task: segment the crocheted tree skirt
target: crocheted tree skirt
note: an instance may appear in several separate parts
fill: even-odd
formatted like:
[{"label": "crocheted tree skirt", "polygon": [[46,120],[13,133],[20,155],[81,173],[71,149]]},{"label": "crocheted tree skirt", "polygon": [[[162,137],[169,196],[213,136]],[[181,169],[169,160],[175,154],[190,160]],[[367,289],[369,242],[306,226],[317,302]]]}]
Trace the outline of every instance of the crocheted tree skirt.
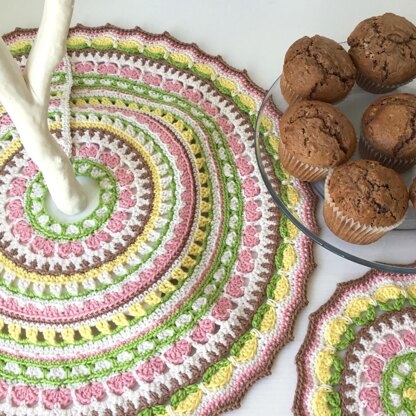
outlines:
[{"label": "crocheted tree skirt", "polygon": [[360,279],[340,284],[331,299],[315,313],[311,315],[309,329],[303,345],[297,357],[298,374],[299,378],[294,407],[295,414],[321,416],[393,415],[400,416],[414,415],[416,410],[416,276],[392,274],[379,271],[371,271]]},{"label": "crocheted tree skirt", "polygon": [[[98,184],[96,206],[77,223],[60,220],[50,213],[50,199],[41,174],[25,153],[9,117],[1,107],[0,130],[0,413],[7,415],[213,415],[237,406],[246,389],[258,378],[268,373],[274,356],[292,336],[292,325],[299,308],[305,304],[305,283],[313,265],[310,242],[279,214],[260,177],[253,146],[253,127],[264,92],[250,81],[246,73],[231,68],[220,58],[207,55],[196,46],[180,43],[167,34],[153,36],[138,29],[123,30],[110,26],[98,28],[77,27],[71,30],[67,56],[54,74],[49,119],[50,129],[71,157],[77,175]],[[281,171],[276,155],[279,112],[270,105],[261,127],[268,135],[266,164],[277,173],[276,183],[303,221],[313,221],[313,200],[309,189]],[[5,37],[17,61],[23,68],[36,31],[18,30]]]}]

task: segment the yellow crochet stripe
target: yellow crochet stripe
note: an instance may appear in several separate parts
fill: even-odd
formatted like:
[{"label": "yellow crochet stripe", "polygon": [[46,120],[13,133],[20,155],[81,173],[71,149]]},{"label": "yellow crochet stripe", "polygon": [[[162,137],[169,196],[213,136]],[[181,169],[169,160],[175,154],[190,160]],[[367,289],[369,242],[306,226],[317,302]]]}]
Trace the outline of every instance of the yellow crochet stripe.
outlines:
[{"label": "yellow crochet stripe", "polygon": [[178,405],[174,410],[174,414],[181,415],[192,415],[198,407],[200,404],[202,400],[203,394],[201,390],[197,390],[199,391],[187,395],[185,399],[181,401]]},{"label": "yellow crochet stripe", "polygon": [[[75,47],[85,44],[89,46],[92,44],[102,46],[111,45],[115,47],[119,46],[122,49],[130,49],[141,53],[145,49],[143,43],[133,40],[126,40],[118,41],[113,38],[106,39],[102,37],[94,39],[82,36],[68,38],[68,46]],[[176,62],[184,63],[213,80],[218,78],[216,70],[210,65],[199,62],[193,62],[191,58],[185,54],[179,54],[175,51],[171,52],[164,47],[157,48],[157,45],[147,46],[147,50],[154,53],[163,52],[165,58],[169,56]],[[174,409],[176,414],[192,414],[197,409],[201,402],[203,394],[199,389],[198,392],[188,395],[184,400],[180,402],[178,407]],[[257,346],[257,336],[252,332],[253,339],[250,343],[246,343],[246,352],[242,355],[246,358],[241,361],[249,361],[256,356]],[[324,412],[319,412],[319,416],[325,416],[329,410],[326,400],[326,394],[328,390],[315,397],[314,409],[321,408]],[[263,127],[271,134],[274,124],[272,120],[266,116],[262,116],[261,122]],[[223,86],[230,88],[233,94],[238,94],[237,85],[234,91],[234,87],[225,77],[217,81]],[[185,279],[187,274],[182,268],[178,267],[171,275],[180,280]],[[253,102],[250,96],[241,93],[238,97],[244,104],[251,106]],[[295,252],[288,255],[289,260],[286,264],[286,271],[295,263],[296,254]],[[266,320],[267,324],[263,326],[263,330],[268,329],[271,322],[276,326],[276,319],[272,317],[268,316]],[[299,233],[293,230],[289,237],[295,241]],[[91,329],[89,328],[83,331],[86,336],[91,335]],[[132,109],[137,109],[138,105],[134,103],[128,106]],[[276,149],[278,148],[278,138],[275,136],[274,144]],[[132,313],[135,307],[130,307],[130,313]],[[259,108],[252,108],[251,111],[257,111]],[[320,399],[323,399],[323,403],[319,404]],[[231,376],[228,383],[232,380]],[[291,179],[288,175],[287,179]],[[206,221],[206,217],[202,217]]]},{"label": "yellow crochet stripe", "polygon": [[289,281],[286,277],[282,277],[277,283],[273,293],[274,297],[274,299],[273,300],[277,302],[282,301],[286,298],[290,290],[290,285]]},{"label": "yellow crochet stripe", "polygon": [[[162,301],[162,294],[176,291],[176,286],[169,281],[168,279],[160,284],[156,290],[146,295],[143,301],[133,305],[124,313],[119,313],[106,320],[101,321],[94,325],[86,325],[76,328],[67,327],[59,331],[52,329],[41,329],[34,327],[25,328],[24,334],[20,325],[9,324],[6,331],[13,339],[17,340],[25,338],[35,344],[39,342],[39,335],[42,334],[46,342],[52,345],[57,344],[57,335],[60,334],[65,343],[74,344],[78,332],[81,338],[89,340],[93,338],[93,332],[94,326],[101,334],[108,335],[112,333],[111,325],[112,323],[119,327],[129,326],[127,315],[135,317],[141,317],[146,315],[149,306],[155,306]],[[188,269],[196,264],[195,258],[202,250],[201,245],[207,237],[206,231],[202,231],[211,220],[207,217],[200,215],[199,222],[188,251],[182,261],[180,266],[176,267],[171,274],[170,280],[184,281],[188,277],[188,273],[184,269]],[[122,134],[114,128],[103,123],[97,122],[75,122],[71,123],[71,128],[89,128],[94,127],[104,129],[120,136],[134,146],[133,139],[129,140],[129,136]],[[22,148],[20,141],[16,141],[0,155],[0,165],[10,158],[14,154]],[[184,140],[190,142],[193,138],[184,129],[183,125],[179,123],[173,123],[174,119],[169,112],[164,119],[171,122],[179,133],[185,134]],[[205,174],[200,174],[201,196],[208,197],[210,193],[207,178]],[[204,158],[199,158],[196,163],[200,170],[205,164]],[[208,212],[210,207],[205,205],[201,202],[201,213]],[[50,128],[56,129],[61,127],[60,123],[53,123]],[[201,150],[198,147],[194,147],[192,152],[197,153]],[[2,327],[6,324],[1,319],[0,326]],[[189,147],[195,146],[196,142]]]},{"label": "yellow crochet stripe", "polygon": [[416,401],[416,389],[411,387],[403,391],[403,398],[412,401]]},{"label": "yellow crochet stripe", "polygon": [[[236,94],[239,101],[245,105],[252,112],[257,112],[258,108],[254,99],[249,95],[238,91],[238,86],[236,82],[230,79],[219,76],[212,66],[194,61],[191,56],[185,53],[179,53],[175,51],[169,51],[166,46],[154,44],[145,46],[139,41],[130,39],[126,40],[119,40],[115,38],[106,36],[94,37],[78,36],[67,39],[67,44],[70,48],[74,48],[92,45],[94,47],[101,48],[105,47],[118,48],[135,52],[149,52],[152,54],[162,55],[165,59],[170,59],[176,63],[183,64],[190,68],[194,67],[199,72],[207,76],[212,80],[216,80],[223,87],[228,89],[232,94]],[[11,47],[17,52],[21,47],[21,45],[12,44]],[[269,122],[272,126],[272,122],[269,119]]]},{"label": "yellow crochet stripe", "polygon": [[231,363],[230,361],[230,363],[223,367],[213,375],[209,383],[206,383],[205,386],[208,390],[217,390],[226,386],[229,382],[232,376],[233,372],[233,367]]},{"label": "yellow crochet stripe", "polygon": [[238,356],[233,356],[234,360],[240,363],[248,362],[252,360],[256,354],[258,350],[258,339],[256,335],[252,332],[251,334],[251,338],[247,341],[246,341],[244,345],[239,352]]},{"label": "yellow crochet stripe", "polygon": [[345,316],[352,319],[353,318],[357,318],[369,308],[369,306],[374,304],[375,302],[369,297],[361,297],[354,299],[348,304],[346,309],[345,312]]},{"label": "yellow crochet stripe", "polygon": [[259,327],[260,332],[265,333],[270,331],[275,327],[277,318],[275,308],[272,307],[268,309],[268,310],[264,315],[262,320],[260,324],[260,329]]},{"label": "yellow crochet stripe", "polygon": [[401,288],[394,285],[388,285],[381,287],[374,292],[374,297],[377,302],[386,303],[390,301],[394,301],[395,300],[401,296],[406,296],[406,292]]},{"label": "yellow crochet stripe", "polygon": [[[0,261],[6,269],[14,273],[21,278],[34,282],[41,282],[47,284],[58,283],[63,284],[71,282],[81,282],[91,277],[96,278],[104,272],[110,272],[117,266],[121,264],[125,264],[127,260],[147,239],[154,226],[157,219],[161,200],[161,193],[160,176],[151,158],[140,144],[136,140],[125,133],[113,127],[101,122],[81,122],[73,121],[70,128],[99,128],[105,130],[121,137],[138,151],[148,164],[155,184],[153,208],[149,220],[142,233],[134,243],[121,255],[114,260],[94,269],[81,274],[77,273],[70,275],[43,275],[41,276],[36,273],[25,270],[8,259],[0,252]],[[13,153],[13,148],[10,146],[21,146],[20,142],[16,140],[0,155],[0,164],[3,164]],[[54,123],[51,128],[61,127],[59,123]]]},{"label": "yellow crochet stripe", "polygon": [[[376,289],[372,296],[359,296],[350,300],[341,315],[330,320],[325,327],[324,338],[326,346],[315,356],[314,369],[319,385],[312,402],[315,416],[330,414],[326,396],[329,391],[326,386],[331,376],[331,371],[335,349],[334,348],[341,340],[351,321],[351,319],[358,318],[367,311],[370,306],[378,304],[376,302],[385,303],[390,302],[402,297],[406,297],[407,293],[412,297],[416,297],[416,286],[411,286],[407,288],[407,292],[401,287],[391,284],[387,284]],[[414,392],[409,390],[408,394],[410,395]]]},{"label": "yellow crochet stripe", "polygon": [[288,271],[293,267],[296,262],[297,258],[297,254],[294,245],[290,244],[287,244],[286,248],[284,249],[282,261],[282,268],[284,271]]},{"label": "yellow crochet stripe", "polygon": [[322,384],[327,385],[331,377],[331,369],[334,357],[335,349],[326,348],[319,352],[319,353],[316,357],[315,369],[315,373],[319,382]]},{"label": "yellow crochet stripe", "polygon": [[4,167],[2,166],[13,156],[19,151],[22,149],[22,144],[19,140],[15,140],[11,142],[11,145],[6,148],[0,155],[0,167]]},{"label": "yellow crochet stripe", "polygon": [[177,63],[189,66],[192,64],[192,60],[188,55],[181,53],[171,53],[170,56],[169,56],[171,60]]},{"label": "yellow crochet stripe", "polygon": [[331,416],[331,411],[328,403],[327,396],[332,390],[328,388],[319,388],[314,394],[312,398],[312,407],[314,416]]},{"label": "yellow crochet stripe", "polygon": [[325,332],[325,340],[328,345],[334,347],[339,344],[349,324],[349,322],[346,318],[342,317],[338,317],[331,320],[327,325]]},{"label": "yellow crochet stripe", "polygon": [[[177,131],[182,135],[188,143],[192,141],[191,131],[184,131],[185,126],[180,120],[174,123],[174,117],[170,112],[164,113],[157,109],[152,111],[147,105],[140,106],[134,103],[128,103],[118,100],[114,103],[108,99],[98,99],[93,97],[89,99],[79,99],[75,100],[75,104],[79,106],[88,105],[103,105],[110,106],[127,107],[131,110],[138,110],[151,113],[160,117],[174,126]],[[213,391],[224,388],[231,382],[234,366],[230,364],[213,376],[210,384],[204,388]],[[250,341],[246,342],[238,357],[234,357],[235,362],[249,362],[255,357],[258,347],[258,337],[253,333]],[[197,407],[202,397],[202,392],[201,390],[188,396],[185,400],[180,403],[180,407],[175,409],[175,413],[180,413],[191,414]],[[263,318],[259,330],[264,333],[271,331],[277,325],[277,317],[275,309],[269,309]],[[295,265],[297,257],[295,247],[289,244],[283,255],[283,267],[285,271],[289,271]],[[279,302],[284,300],[287,296],[290,289],[287,278],[282,278],[277,285],[275,291],[273,300]],[[147,313],[141,302],[130,307],[129,313],[134,316],[143,316]],[[300,201],[300,197],[296,190],[290,185],[288,193],[293,205],[297,205]],[[187,273],[178,267],[172,274],[175,279],[182,280],[187,277]],[[298,230],[291,223],[289,239],[295,240],[299,234]],[[159,296],[153,295],[152,300],[158,304],[161,300]],[[158,287],[162,292],[165,284],[171,289],[169,282],[165,283]],[[199,148],[191,146],[193,153],[198,153]],[[271,123],[270,118],[263,121]],[[196,163],[198,168],[200,167],[197,159]]]}]

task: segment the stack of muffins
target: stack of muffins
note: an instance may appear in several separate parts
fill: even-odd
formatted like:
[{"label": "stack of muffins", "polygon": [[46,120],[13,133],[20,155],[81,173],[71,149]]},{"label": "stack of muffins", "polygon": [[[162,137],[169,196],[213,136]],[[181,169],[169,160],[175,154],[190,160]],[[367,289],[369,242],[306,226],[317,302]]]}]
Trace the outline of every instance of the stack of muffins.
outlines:
[{"label": "stack of muffins", "polygon": [[411,94],[397,94],[380,97],[368,107],[362,117],[359,145],[359,151],[363,160],[349,161],[355,151],[357,139],[354,127],[345,115],[332,105],[348,96],[355,83],[368,92],[381,94],[388,93],[416,78],[416,27],[406,19],[391,13],[366,19],[357,26],[348,38],[350,48],[348,52],[335,41],[318,35],[299,39],[286,52],[280,86],[282,93],[289,105],[280,122],[280,133],[279,156],[282,166],[293,176],[301,180],[312,182],[326,178],[325,189],[324,218],[328,227],[339,237],[349,242],[359,244],[369,244],[379,239],[387,232],[399,226],[405,217],[409,203],[409,196],[416,210],[416,178],[409,192],[399,174],[416,165],[416,96]]}]

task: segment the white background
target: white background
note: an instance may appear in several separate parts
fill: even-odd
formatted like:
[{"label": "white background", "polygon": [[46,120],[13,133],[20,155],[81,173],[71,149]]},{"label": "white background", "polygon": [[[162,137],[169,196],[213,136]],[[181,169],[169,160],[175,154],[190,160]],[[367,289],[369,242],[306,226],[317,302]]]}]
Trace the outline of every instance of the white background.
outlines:
[{"label": "white background", "polygon": [[[264,88],[268,88],[280,72],[285,51],[295,40],[304,35],[322,34],[338,41],[345,40],[356,24],[364,18],[390,11],[403,16],[416,23],[416,0],[285,0],[76,0],[73,24],[99,25],[109,23],[128,28],[139,26],[147,31],[159,33],[166,31],[183,41],[197,43],[204,50],[212,54],[221,55],[230,64],[240,69],[246,68],[254,81]],[[288,345],[278,356],[273,368],[273,374],[257,383],[249,392],[243,401],[241,408],[231,414],[238,416],[247,416],[252,414],[281,416],[290,415],[296,382],[295,356],[305,335],[309,315],[330,297],[337,283],[361,276],[366,269],[335,256],[317,247],[315,253],[318,266],[309,283],[308,297],[311,303],[298,317],[295,332],[295,341]],[[42,0],[0,0],[0,33],[10,32],[16,27],[36,27],[40,22]]]}]

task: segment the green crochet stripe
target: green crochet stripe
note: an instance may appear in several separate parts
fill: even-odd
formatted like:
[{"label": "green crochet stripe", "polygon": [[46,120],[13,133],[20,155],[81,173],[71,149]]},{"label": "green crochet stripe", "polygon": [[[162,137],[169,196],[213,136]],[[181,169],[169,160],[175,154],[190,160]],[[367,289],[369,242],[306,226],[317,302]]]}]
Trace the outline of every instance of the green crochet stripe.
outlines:
[{"label": "green crochet stripe", "polygon": [[369,307],[364,311],[359,315],[361,316],[351,318],[355,325],[362,326],[374,320],[376,316],[377,312],[375,307],[373,306],[375,305],[369,305]]},{"label": "green crochet stripe", "polygon": [[[416,390],[415,374],[416,374],[416,352],[409,352],[409,353],[393,357],[384,371],[382,377],[381,399],[383,408],[387,415],[391,415],[404,414],[409,416],[413,416],[415,414],[416,406],[416,401],[404,396],[404,392],[410,388]],[[401,399],[399,405],[394,404],[393,396],[399,396]],[[410,367],[410,370],[406,375],[401,368],[402,366]]]},{"label": "green crochet stripe", "polygon": [[191,394],[196,393],[200,390],[198,386],[196,385],[192,385],[181,389],[171,397],[171,405],[174,411],[177,407],[187,396]]},{"label": "green crochet stripe", "polygon": [[258,309],[253,318],[252,323],[254,329],[260,330],[261,328],[261,323],[265,315],[272,307],[269,305],[265,303],[258,308]]},{"label": "green crochet stripe", "polygon": [[266,291],[268,299],[274,299],[274,292],[278,283],[281,279],[282,278],[279,274],[275,274],[271,279],[269,285],[268,283]]},{"label": "green crochet stripe", "polygon": [[341,376],[342,371],[344,367],[343,363],[339,357],[335,355],[334,354],[333,362],[331,368],[331,376],[328,383],[330,386],[334,386],[339,384]]},{"label": "green crochet stripe", "polygon": [[239,357],[241,350],[247,342],[251,340],[253,338],[253,334],[251,332],[247,332],[240,338],[234,343],[230,351],[230,355],[237,358]]},{"label": "green crochet stripe", "polygon": [[[228,148],[225,135],[212,122],[212,127],[207,127],[200,123],[207,133],[217,160],[221,161],[218,152],[221,143],[227,157],[226,161],[231,166],[232,178],[236,184],[236,195],[239,196],[236,212],[239,213],[239,220],[235,226],[237,236],[232,247],[226,245],[226,238],[229,228],[229,215],[231,211],[229,205],[229,195],[226,189],[226,178],[221,174],[222,180],[222,191],[224,195],[224,230],[218,245],[219,249],[207,277],[201,286],[184,305],[183,309],[170,318],[165,324],[140,339],[109,353],[90,359],[73,361],[66,367],[69,375],[72,366],[85,365],[90,368],[91,376],[75,377],[68,376],[64,381],[45,380],[44,382],[51,385],[58,385],[95,380],[115,372],[126,371],[138,360],[148,359],[156,353],[156,349],[150,350],[140,354],[137,351],[137,346],[146,341],[154,341],[158,348],[170,345],[180,338],[182,334],[193,328],[198,321],[216,301],[223,292],[223,289],[230,277],[232,266],[236,262],[241,239],[243,208],[242,191],[238,179],[238,175],[233,156]],[[157,341],[157,334],[169,328],[176,328],[174,324],[178,317],[185,313],[193,316],[192,321],[180,329],[175,329],[175,335],[162,341]],[[208,284],[216,284],[216,290],[208,297],[206,306],[202,308],[197,312],[193,311],[192,305],[196,299],[206,297],[203,292]],[[223,265],[224,274],[219,281],[212,278],[221,265],[221,258],[226,246],[232,253],[226,265]],[[22,374],[16,376],[6,372],[0,368],[0,375],[7,379],[21,380],[31,384],[39,381]],[[124,363],[119,363],[115,357],[123,351],[130,351],[135,358],[132,362]],[[103,360],[111,360],[113,364],[112,369],[99,371],[94,370],[94,363]],[[57,364],[42,363],[44,368],[63,367]],[[213,138],[214,131],[222,142],[218,145]],[[19,359],[17,364],[27,365],[26,360]],[[193,273],[194,267],[188,272]],[[138,322],[133,320],[132,325]],[[0,361],[3,358],[0,353]],[[192,113],[190,117],[195,118]],[[104,337],[100,336],[97,340]]]},{"label": "green crochet stripe", "polygon": [[[396,300],[386,303],[377,302],[377,306],[370,305],[368,309],[358,318],[353,319],[354,324],[348,325],[339,343],[335,346],[337,351],[331,367],[331,376],[328,384],[332,386],[336,389],[340,380],[340,375],[342,371],[345,352],[356,338],[355,334],[359,332],[362,327],[374,321],[378,315],[384,312],[393,310],[398,311],[402,310],[410,305],[414,305],[414,299],[410,297],[399,296]],[[403,392],[407,386],[416,388],[415,378],[410,379],[406,378],[402,387],[395,389],[392,388],[392,376],[397,375],[405,376],[397,370],[398,366],[403,362],[407,360],[413,365],[416,373],[416,353],[409,353],[414,355],[409,358],[408,354],[397,356],[390,362],[388,371],[383,373],[382,390],[382,398],[383,406],[388,415],[393,415],[398,414],[402,411],[409,415],[413,415],[416,408],[416,403],[402,397],[404,406],[393,410],[393,403],[389,394]],[[330,405],[331,415],[342,416],[341,405],[338,392],[334,390],[327,395],[328,404]]]},{"label": "green crochet stripe", "polygon": [[[274,162],[274,172],[277,178],[282,182],[286,181],[288,178],[287,174],[284,171],[279,160],[277,158]],[[263,140],[266,150],[270,156],[276,156],[276,153],[273,147],[271,146],[270,141],[270,137],[267,135],[263,135]]]},{"label": "green crochet stripe", "polygon": [[[75,174],[93,179],[99,185],[99,202],[95,210],[87,217],[81,221],[70,223],[65,223],[61,222],[49,214],[46,205],[46,196],[48,191],[43,179],[43,175],[40,173],[34,178],[28,186],[25,196],[26,201],[25,206],[25,212],[33,228],[45,237],[52,240],[59,241],[72,241],[86,238],[97,231],[110,217],[114,210],[118,197],[118,187],[117,182],[111,171],[101,164],[91,160],[85,159],[75,159],[73,163]],[[38,196],[33,195],[35,187],[42,190],[42,194]],[[108,190],[104,186],[104,181],[112,186]],[[60,231],[58,232],[53,231],[53,227],[59,227]],[[34,212],[36,206],[42,207],[38,212]],[[75,232],[67,233],[70,226]],[[104,215],[98,215],[104,208],[105,210]],[[85,225],[92,222],[95,224],[88,227]],[[79,171],[84,167],[88,168],[84,172]],[[108,201],[103,200],[105,196],[108,196]],[[41,224],[40,222],[43,217],[45,223]],[[78,233],[74,230],[78,229]]]},{"label": "green crochet stripe", "polygon": [[402,295],[399,296],[399,297],[395,299],[388,302],[382,303],[380,302],[378,303],[381,310],[386,311],[398,311],[402,309],[406,301],[406,298]]},{"label": "green crochet stripe", "polygon": [[0,142],[4,142],[12,140],[13,136],[11,133],[12,130],[14,130],[14,127],[11,127],[7,132],[0,137]]},{"label": "green crochet stripe", "polygon": [[230,365],[230,361],[228,359],[224,359],[209,367],[208,369],[204,374],[202,378],[203,383],[208,384],[211,382],[213,376],[221,369]]},{"label": "green crochet stripe", "polygon": [[66,82],[66,73],[64,72],[54,72],[52,78],[51,85],[53,86],[64,85]]},{"label": "green crochet stripe", "polygon": [[[170,405],[175,409],[179,405],[181,401],[185,399],[189,394],[194,393],[199,391],[199,387],[197,385],[193,385],[188,387],[177,392],[170,400]],[[151,408],[147,409],[140,413],[140,416],[159,416],[167,414],[166,406],[156,406]],[[196,68],[192,67],[191,71],[195,72],[198,76],[205,78],[210,78],[210,76],[197,70]],[[71,49],[82,49],[89,46],[86,44],[84,45],[79,45],[75,48]],[[250,119],[254,126],[255,120],[255,116],[251,114]],[[127,52],[135,53],[138,54],[138,51],[134,50],[128,50]],[[175,65],[175,62],[170,62],[174,65]],[[237,341],[235,345],[238,345],[238,341]],[[248,332],[243,337],[250,333]],[[176,65],[179,67],[181,65]],[[278,174],[279,180],[280,178]],[[121,48],[118,49],[122,50]]]},{"label": "green crochet stripe", "polygon": [[327,394],[327,401],[330,408],[331,414],[331,416],[342,416],[341,407],[341,398],[339,393],[335,391],[332,391]]},{"label": "green crochet stripe", "polygon": [[[12,293],[22,295],[31,298],[38,298],[47,300],[60,299],[71,299],[78,298],[97,291],[96,289],[88,289],[83,287],[77,295],[68,294],[68,293],[58,295],[49,293],[47,294],[38,295],[29,290],[23,294],[17,287],[7,285],[4,280],[0,280],[0,285]],[[143,134],[147,141],[152,141],[154,145],[154,150],[160,154],[163,162],[168,166],[168,174],[173,178],[173,170],[171,160],[163,154],[162,149],[153,140],[152,136],[146,133],[146,132],[135,125],[125,121],[125,127],[130,126],[138,134]],[[161,235],[152,245],[153,250],[156,250],[160,245],[169,228],[170,223],[173,218],[173,208],[176,204],[176,199],[175,195],[176,189],[175,181],[171,181],[170,186],[172,193],[172,207],[167,214],[168,223],[164,226],[160,232]],[[123,275],[115,277],[112,283],[102,284],[101,285],[99,290],[103,290],[111,286],[124,280],[133,273],[137,271],[153,254],[152,252],[145,255],[136,265],[129,268],[127,273]],[[87,117],[91,113],[85,112],[79,113]],[[55,113],[51,113],[51,117],[55,117]],[[75,116],[74,112],[71,116]],[[0,338],[2,335],[0,332]]]}]

